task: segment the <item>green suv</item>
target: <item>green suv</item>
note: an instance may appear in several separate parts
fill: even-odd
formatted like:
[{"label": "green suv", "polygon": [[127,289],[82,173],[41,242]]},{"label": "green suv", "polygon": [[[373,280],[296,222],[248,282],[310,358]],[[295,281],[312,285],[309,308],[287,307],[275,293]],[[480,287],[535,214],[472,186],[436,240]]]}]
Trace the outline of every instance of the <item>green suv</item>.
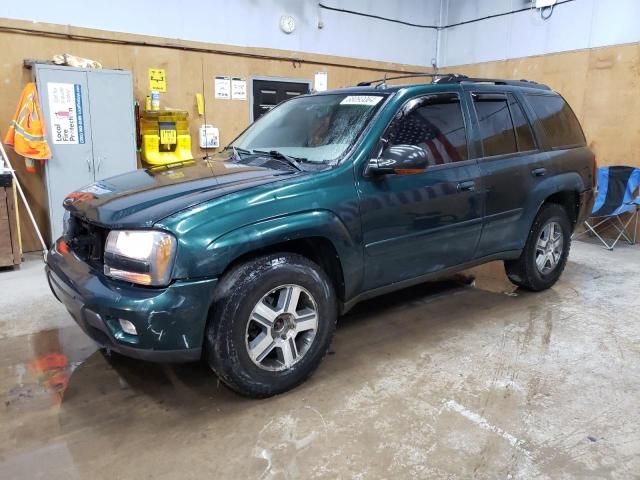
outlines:
[{"label": "green suv", "polygon": [[301,96],[282,103],[252,125],[216,156],[171,166],[136,171],[97,182],[66,197],[64,234],[48,252],[46,269],[51,289],[84,331],[101,346],[130,357],[165,362],[205,360],[224,383],[241,394],[260,398],[283,392],[301,383],[316,369],[330,346],[338,316],[362,300],[490,261],[503,259],[510,280],[534,292],[554,285],[566,264],[573,228],[592,210],[595,161],[573,112],[560,95],[535,82],[469,78],[459,75],[439,75],[430,83],[398,86],[379,81],[355,87]]}]

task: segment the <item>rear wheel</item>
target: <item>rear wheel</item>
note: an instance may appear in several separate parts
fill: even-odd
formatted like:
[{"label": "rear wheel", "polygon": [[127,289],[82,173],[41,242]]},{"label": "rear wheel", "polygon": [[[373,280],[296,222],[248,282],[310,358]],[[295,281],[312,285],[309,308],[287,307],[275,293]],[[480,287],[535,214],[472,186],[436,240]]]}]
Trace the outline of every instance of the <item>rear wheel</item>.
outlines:
[{"label": "rear wheel", "polygon": [[566,211],[563,207],[557,204],[549,203],[542,206],[532,226],[524,249],[521,255],[517,260],[505,261],[505,269],[510,280],[516,285],[532,291],[540,291],[551,287],[556,283],[566,265],[571,243],[571,224]]},{"label": "rear wheel", "polygon": [[206,352],[208,363],[224,383],[237,392],[250,397],[266,397],[284,392],[300,384],[314,372],[328,349],[335,330],[337,314],[337,304],[332,284],[320,267],[306,258],[295,254],[284,253],[259,257],[240,265],[224,276],[219,285],[207,331]]}]

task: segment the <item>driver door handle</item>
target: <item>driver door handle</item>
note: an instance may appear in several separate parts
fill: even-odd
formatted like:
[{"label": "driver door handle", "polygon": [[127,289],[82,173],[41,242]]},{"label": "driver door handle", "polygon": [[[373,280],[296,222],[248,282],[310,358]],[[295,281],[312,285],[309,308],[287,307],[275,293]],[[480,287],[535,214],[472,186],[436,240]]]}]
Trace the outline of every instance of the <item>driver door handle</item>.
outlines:
[{"label": "driver door handle", "polygon": [[457,191],[460,192],[470,192],[475,191],[475,182],[473,181],[465,181],[457,184]]}]

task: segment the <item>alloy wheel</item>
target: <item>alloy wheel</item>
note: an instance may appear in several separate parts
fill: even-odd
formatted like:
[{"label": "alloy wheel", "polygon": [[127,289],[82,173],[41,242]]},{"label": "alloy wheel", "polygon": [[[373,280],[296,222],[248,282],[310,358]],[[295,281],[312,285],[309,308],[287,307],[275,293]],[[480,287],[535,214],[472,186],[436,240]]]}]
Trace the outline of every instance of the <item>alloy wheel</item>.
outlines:
[{"label": "alloy wheel", "polygon": [[290,368],[302,359],[309,350],[315,337],[318,326],[318,310],[315,300],[308,290],[298,285],[288,284],[275,288],[262,297],[254,307],[250,315],[246,331],[246,347],[251,360],[260,368],[272,371],[282,371]]},{"label": "alloy wheel", "polygon": [[562,230],[560,224],[552,221],[546,224],[543,228],[537,241],[536,246],[535,260],[538,271],[542,274],[546,275],[553,271],[559,263],[562,256],[564,245],[564,239]]}]

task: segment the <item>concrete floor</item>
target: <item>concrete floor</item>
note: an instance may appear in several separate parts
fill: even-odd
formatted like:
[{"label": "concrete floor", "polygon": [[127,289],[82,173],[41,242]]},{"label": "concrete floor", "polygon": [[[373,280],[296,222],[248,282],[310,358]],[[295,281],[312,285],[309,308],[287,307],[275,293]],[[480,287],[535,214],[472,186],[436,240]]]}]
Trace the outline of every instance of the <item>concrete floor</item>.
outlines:
[{"label": "concrete floor", "polygon": [[165,366],[114,358],[108,361],[71,321],[65,311],[49,294],[39,261],[28,262],[17,272],[0,272],[0,437],[0,479],[205,478],[217,479],[380,478],[640,478],[640,247],[621,246],[611,253],[589,243],[575,242],[566,272],[556,287],[541,294],[504,294],[493,284],[489,292],[479,280],[473,288],[453,280],[424,285],[362,304],[340,322],[331,353],[310,381],[288,394],[259,402],[241,398],[225,389],[207,369],[199,365]]}]

